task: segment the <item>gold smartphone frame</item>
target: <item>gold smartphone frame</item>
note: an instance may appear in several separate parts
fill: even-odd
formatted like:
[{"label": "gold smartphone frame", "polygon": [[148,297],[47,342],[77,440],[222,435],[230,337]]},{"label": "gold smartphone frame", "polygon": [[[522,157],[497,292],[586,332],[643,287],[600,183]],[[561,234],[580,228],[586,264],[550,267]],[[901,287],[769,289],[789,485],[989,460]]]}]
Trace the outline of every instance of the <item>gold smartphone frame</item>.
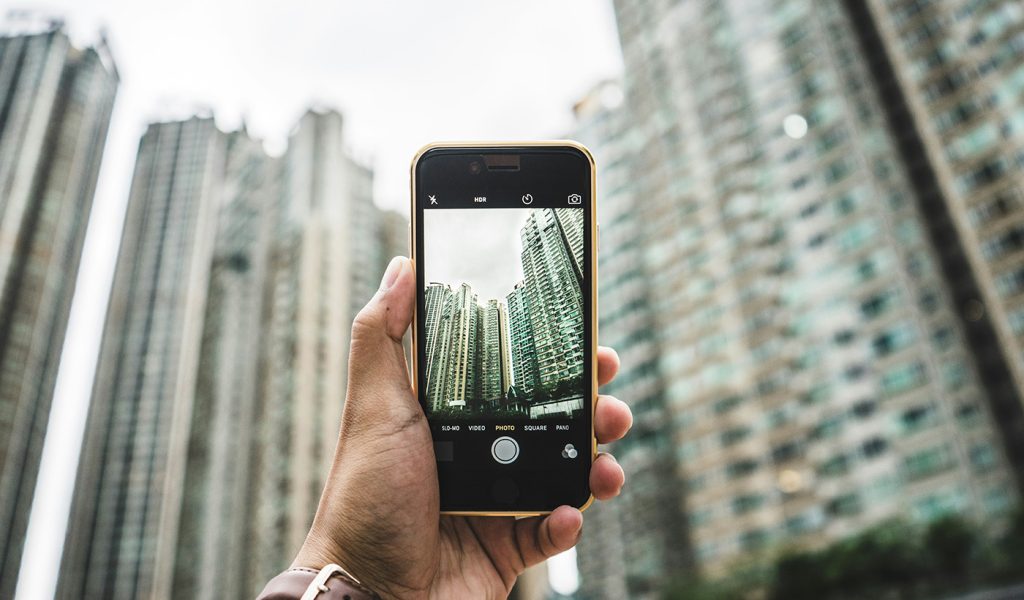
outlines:
[{"label": "gold smartphone frame", "polygon": [[[434,142],[421,147],[412,159],[410,169],[410,256],[415,270],[417,264],[416,247],[416,234],[418,230],[416,198],[416,167],[426,153],[435,149],[461,149],[544,148],[570,147],[579,151],[586,157],[590,167],[590,192],[588,200],[590,209],[590,270],[592,336],[591,341],[591,416],[590,423],[591,469],[597,457],[597,443],[594,427],[594,422],[598,392],[597,357],[598,322],[597,301],[597,266],[599,238],[599,224],[597,218],[596,164],[590,151],[584,145],[572,140],[548,140],[544,141],[464,141]],[[418,310],[420,290],[417,289],[417,300],[414,304],[411,357],[412,368],[411,377],[413,391],[419,403],[418,385]],[[470,516],[523,517],[549,514],[553,511],[442,511],[443,515]],[[596,499],[591,490],[587,501],[578,509],[582,512],[589,508]]]}]

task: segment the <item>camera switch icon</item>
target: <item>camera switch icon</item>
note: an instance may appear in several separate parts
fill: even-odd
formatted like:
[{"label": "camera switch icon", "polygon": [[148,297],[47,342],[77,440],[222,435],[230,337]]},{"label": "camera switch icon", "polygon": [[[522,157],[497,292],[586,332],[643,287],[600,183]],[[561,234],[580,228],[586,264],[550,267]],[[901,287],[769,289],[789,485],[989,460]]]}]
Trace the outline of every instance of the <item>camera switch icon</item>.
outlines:
[{"label": "camera switch icon", "polygon": [[582,203],[582,199],[581,195],[577,194],[570,194],[568,197],[568,204],[573,205],[578,205]]},{"label": "camera switch icon", "polygon": [[562,457],[566,459],[574,459],[578,456],[578,452],[575,448],[573,444],[566,444],[563,449],[561,453]]}]

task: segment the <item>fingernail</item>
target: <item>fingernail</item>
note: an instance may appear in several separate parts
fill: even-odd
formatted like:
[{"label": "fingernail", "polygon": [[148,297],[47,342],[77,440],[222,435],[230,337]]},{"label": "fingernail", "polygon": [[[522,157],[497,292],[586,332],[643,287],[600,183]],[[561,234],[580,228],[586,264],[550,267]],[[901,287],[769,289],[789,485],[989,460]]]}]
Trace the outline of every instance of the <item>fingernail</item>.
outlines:
[{"label": "fingernail", "polygon": [[382,281],[382,288],[390,288],[397,279],[401,271],[404,259],[404,258],[396,255],[390,262],[384,274]]}]

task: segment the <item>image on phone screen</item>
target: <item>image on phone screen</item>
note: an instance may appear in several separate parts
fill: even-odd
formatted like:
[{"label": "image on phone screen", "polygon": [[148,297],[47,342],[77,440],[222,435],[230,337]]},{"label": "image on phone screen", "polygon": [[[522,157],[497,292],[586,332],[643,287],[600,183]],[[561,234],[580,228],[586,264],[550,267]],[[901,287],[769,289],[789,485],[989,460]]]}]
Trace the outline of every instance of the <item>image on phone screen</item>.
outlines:
[{"label": "image on phone screen", "polygon": [[583,208],[460,209],[424,212],[425,290],[426,406],[429,416],[456,419],[490,417],[576,418],[584,408],[583,233]]}]

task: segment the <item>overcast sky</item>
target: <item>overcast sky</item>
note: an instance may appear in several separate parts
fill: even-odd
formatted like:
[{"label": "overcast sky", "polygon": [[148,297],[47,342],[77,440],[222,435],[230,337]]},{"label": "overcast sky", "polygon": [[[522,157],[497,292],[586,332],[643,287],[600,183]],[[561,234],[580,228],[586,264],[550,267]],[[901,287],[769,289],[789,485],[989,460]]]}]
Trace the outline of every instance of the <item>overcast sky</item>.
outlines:
[{"label": "overcast sky", "polygon": [[[345,114],[348,144],[355,154],[375,166],[377,204],[407,212],[408,162],[419,147],[433,140],[550,138],[563,136],[572,126],[571,106],[597,81],[617,75],[622,70],[613,16],[608,0],[527,0],[514,3],[442,0],[428,2],[303,0],[291,2],[276,0],[23,0],[0,7],[39,10],[66,18],[75,42],[90,43],[105,26],[122,79],[84,251],[51,417],[21,576],[39,586],[31,598],[52,597],[74,477],[125,203],[139,137],[149,120],[184,117],[201,108],[212,109],[222,129],[236,128],[244,117],[250,131],[265,140],[268,150],[281,153],[287,132],[309,104],[337,107]],[[556,565],[554,582],[574,577]],[[29,598],[22,586],[17,597]]]},{"label": "overcast sky", "polygon": [[520,231],[531,210],[521,209],[449,209],[424,211],[424,278],[426,283],[436,282],[450,284],[453,289],[464,283],[469,283],[478,296],[478,300],[482,305],[491,299],[504,300],[515,284],[523,278]]}]

